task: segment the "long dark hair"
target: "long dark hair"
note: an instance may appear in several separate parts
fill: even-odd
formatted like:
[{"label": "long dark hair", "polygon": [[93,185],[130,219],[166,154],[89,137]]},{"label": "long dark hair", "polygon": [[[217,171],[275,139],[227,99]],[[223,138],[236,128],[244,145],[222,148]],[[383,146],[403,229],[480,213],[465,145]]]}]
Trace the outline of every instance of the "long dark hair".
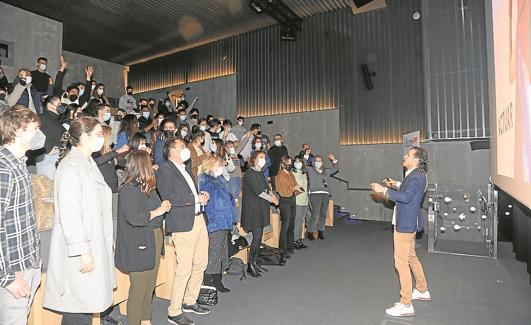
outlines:
[{"label": "long dark hair", "polygon": [[82,134],[92,132],[99,123],[99,121],[92,117],[84,116],[78,118],[74,120],[70,126],[69,131],[63,133],[61,140],[60,155],[59,159],[56,164],[57,166],[61,160],[69,153],[72,147],[78,145]]},{"label": "long dark hair", "polygon": [[138,131],[138,121],[135,115],[133,114],[128,114],[123,117],[120,126],[119,134],[121,132],[125,132],[125,134],[129,137],[130,137],[135,133]]},{"label": "long dark hair", "polygon": [[133,135],[134,136],[129,137],[128,143],[128,147],[129,145],[131,151],[136,150],[138,150],[141,140],[143,140],[147,142],[147,139],[145,135],[139,132],[138,132]]},{"label": "long dark hair", "polygon": [[134,150],[127,155],[126,170],[120,189],[127,184],[139,185],[140,189],[147,196],[156,189],[156,181],[151,160],[147,152],[140,150]]},{"label": "long dark hair", "polygon": [[212,140],[216,145],[216,151],[214,155],[215,157],[219,157],[220,158],[224,161],[226,157],[227,153],[223,142],[221,139],[212,139]]}]

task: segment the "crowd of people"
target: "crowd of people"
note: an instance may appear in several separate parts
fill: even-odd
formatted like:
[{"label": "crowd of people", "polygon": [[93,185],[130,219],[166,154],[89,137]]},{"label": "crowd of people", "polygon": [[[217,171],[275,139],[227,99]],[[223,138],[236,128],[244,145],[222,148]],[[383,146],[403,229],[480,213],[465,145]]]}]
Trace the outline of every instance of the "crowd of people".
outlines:
[{"label": "crowd of people", "polygon": [[[278,252],[281,266],[299,250],[308,247],[303,240],[325,240],[325,222],[331,194],[330,178],[338,169],[338,161],[333,154],[324,156],[314,154],[308,144],[303,144],[301,152],[290,156],[281,134],[275,134],[272,142],[257,123],[246,127],[244,117],[238,116],[234,125],[230,119],[205,114],[195,107],[198,97],[190,105],[184,94],[177,98],[135,98],[132,86],[127,88],[116,109],[112,109],[103,84],[95,82],[91,65],[85,69],[85,80],[62,87],[68,63],[63,57],[55,80],[46,73],[47,58],[38,58],[36,70],[21,69],[11,84],[0,67],[0,204],[1,221],[0,232],[0,286],[3,290],[0,296],[0,324],[24,324],[36,290],[40,282],[41,256],[29,170],[53,180],[54,219],[49,254],[46,285],[44,289],[44,307],[62,313],[62,324],[91,324],[92,314],[107,311],[112,303],[112,291],[116,287],[114,267],[129,274],[130,284],[127,312],[128,324],[151,324],[151,306],[161,255],[175,253],[176,261],[168,319],[173,324],[195,324],[184,313],[208,314],[209,310],[196,302],[202,285],[214,286],[220,292],[230,292],[221,281],[230,259],[228,246],[239,223],[246,233],[252,233],[247,270],[252,277],[262,276],[267,270],[258,260],[264,227],[270,224],[271,210],[279,209],[281,222]],[[170,235],[175,252],[164,251],[164,235]]]}]

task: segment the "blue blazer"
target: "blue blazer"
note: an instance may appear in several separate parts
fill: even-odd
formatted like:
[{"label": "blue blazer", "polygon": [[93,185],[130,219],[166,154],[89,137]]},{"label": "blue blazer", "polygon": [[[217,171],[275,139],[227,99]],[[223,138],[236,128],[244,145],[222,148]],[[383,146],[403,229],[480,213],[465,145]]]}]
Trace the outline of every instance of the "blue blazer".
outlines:
[{"label": "blue blazer", "polygon": [[233,197],[230,193],[228,183],[223,176],[217,177],[217,178],[211,175],[202,173],[199,177],[199,187],[200,191],[205,191],[209,193],[210,198],[205,208],[208,220],[208,224],[207,228],[209,233],[221,230],[230,230],[236,222],[236,212],[235,201]]},{"label": "blue blazer", "polygon": [[411,233],[423,230],[424,222],[422,215],[421,207],[425,192],[426,184],[427,180],[426,176],[421,168],[416,168],[405,178],[398,191],[393,189],[388,190],[387,194],[396,204],[396,223],[395,230],[398,232]]}]

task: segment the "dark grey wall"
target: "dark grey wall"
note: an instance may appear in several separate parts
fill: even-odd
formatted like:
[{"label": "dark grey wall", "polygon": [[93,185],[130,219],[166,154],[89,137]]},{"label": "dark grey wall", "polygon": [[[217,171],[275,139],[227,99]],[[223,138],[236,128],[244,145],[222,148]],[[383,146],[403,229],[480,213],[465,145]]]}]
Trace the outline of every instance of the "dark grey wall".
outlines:
[{"label": "dark grey wall", "polygon": [[438,139],[450,139],[488,137],[490,133],[488,90],[488,81],[485,12],[485,0],[452,1],[422,0],[422,14],[425,74],[426,103],[428,118],[429,138]]}]

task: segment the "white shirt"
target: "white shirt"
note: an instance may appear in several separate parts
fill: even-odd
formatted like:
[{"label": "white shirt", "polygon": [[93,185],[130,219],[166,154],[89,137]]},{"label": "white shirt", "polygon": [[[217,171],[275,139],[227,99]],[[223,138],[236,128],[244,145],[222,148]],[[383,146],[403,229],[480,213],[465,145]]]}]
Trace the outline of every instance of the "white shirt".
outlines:
[{"label": "white shirt", "polygon": [[196,214],[200,212],[200,204],[198,201],[198,193],[193,180],[190,174],[187,172],[184,164],[179,164],[173,161],[172,162],[177,168],[187,182],[190,188],[190,189],[194,195],[195,203],[195,212]]}]

